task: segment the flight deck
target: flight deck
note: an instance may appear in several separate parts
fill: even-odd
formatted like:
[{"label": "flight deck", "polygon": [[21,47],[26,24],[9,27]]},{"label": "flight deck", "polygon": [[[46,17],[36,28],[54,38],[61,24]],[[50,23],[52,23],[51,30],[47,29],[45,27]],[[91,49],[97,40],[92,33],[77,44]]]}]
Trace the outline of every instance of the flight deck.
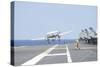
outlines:
[{"label": "flight deck", "polygon": [[75,43],[71,44],[63,44],[61,45],[57,44],[53,45],[49,45],[33,46],[28,46],[14,47],[15,49],[15,66],[25,65],[23,66],[32,65],[36,65],[51,64],[65,63],[78,62],[83,62],[92,61],[96,61],[97,59],[97,45],[89,44],[80,44],[80,49],[78,49],[75,47]]}]

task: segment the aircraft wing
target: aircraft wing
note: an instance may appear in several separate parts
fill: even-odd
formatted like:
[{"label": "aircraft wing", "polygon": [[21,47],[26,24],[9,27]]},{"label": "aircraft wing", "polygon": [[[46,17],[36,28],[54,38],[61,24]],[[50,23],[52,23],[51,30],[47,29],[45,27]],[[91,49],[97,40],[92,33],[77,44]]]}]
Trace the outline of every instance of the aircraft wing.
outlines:
[{"label": "aircraft wing", "polygon": [[57,32],[59,31],[52,31],[45,34],[46,35],[34,36],[32,40],[39,40],[46,39],[48,34],[49,36],[50,34],[50,36],[56,33]]},{"label": "aircraft wing", "polygon": [[59,31],[54,31],[46,33],[48,36],[48,34],[52,34],[57,32]]},{"label": "aircraft wing", "polygon": [[69,32],[65,32],[58,34],[61,36],[71,33],[73,31],[67,31]]}]

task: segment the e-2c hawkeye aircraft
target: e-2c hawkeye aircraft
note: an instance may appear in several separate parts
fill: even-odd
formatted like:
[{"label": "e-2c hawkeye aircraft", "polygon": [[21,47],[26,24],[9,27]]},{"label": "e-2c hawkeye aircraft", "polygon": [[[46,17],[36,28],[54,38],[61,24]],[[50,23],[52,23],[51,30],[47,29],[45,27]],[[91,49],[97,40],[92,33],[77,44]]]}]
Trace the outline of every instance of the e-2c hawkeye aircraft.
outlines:
[{"label": "e-2c hawkeye aircraft", "polygon": [[[54,31],[50,31],[52,32],[47,32],[43,37],[42,35],[42,39],[46,39],[48,42],[49,44],[51,39],[53,42],[54,40],[58,40],[60,42],[61,37],[68,34],[72,32],[73,31],[64,32]],[[40,37],[40,39],[41,39],[41,38]]]}]

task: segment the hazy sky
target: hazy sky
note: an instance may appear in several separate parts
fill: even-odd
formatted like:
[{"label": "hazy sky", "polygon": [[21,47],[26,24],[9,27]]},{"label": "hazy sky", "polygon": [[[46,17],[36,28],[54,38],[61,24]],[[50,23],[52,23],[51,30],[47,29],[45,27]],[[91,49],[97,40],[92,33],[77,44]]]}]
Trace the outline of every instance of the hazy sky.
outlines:
[{"label": "hazy sky", "polygon": [[14,7],[15,5],[15,15],[14,13],[15,19],[14,23],[15,29],[14,28],[15,35],[15,39],[21,39],[19,40],[24,39],[25,39],[25,40],[37,38],[44,35],[48,32],[54,31],[57,30],[62,32],[66,32],[71,30],[73,32],[67,35],[63,36],[63,38],[67,39],[71,39],[76,38],[81,30],[82,29],[90,27],[93,27],[95,30],[97,26],[97,17],[96,13],[97,11],[97,7],[95,6],[90,6],[76,5],[60,4],[41,3],[27,2],[20,2],[16,1]]}]

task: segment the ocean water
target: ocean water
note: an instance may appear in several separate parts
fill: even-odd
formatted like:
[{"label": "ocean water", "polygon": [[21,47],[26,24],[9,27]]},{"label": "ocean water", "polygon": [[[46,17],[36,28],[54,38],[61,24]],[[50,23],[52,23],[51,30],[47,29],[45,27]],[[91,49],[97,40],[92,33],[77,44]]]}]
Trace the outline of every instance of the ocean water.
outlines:
[{"label": "ocean water", "polygon": [[46,40],[11,40],[11,46],[30,46],[43,45],[52,45],[57,44],[62,45],[66,43],[74,43],[76,41],[74,40],[59,40],[61,41],[57,40],[50,40],[49,42]]}]

